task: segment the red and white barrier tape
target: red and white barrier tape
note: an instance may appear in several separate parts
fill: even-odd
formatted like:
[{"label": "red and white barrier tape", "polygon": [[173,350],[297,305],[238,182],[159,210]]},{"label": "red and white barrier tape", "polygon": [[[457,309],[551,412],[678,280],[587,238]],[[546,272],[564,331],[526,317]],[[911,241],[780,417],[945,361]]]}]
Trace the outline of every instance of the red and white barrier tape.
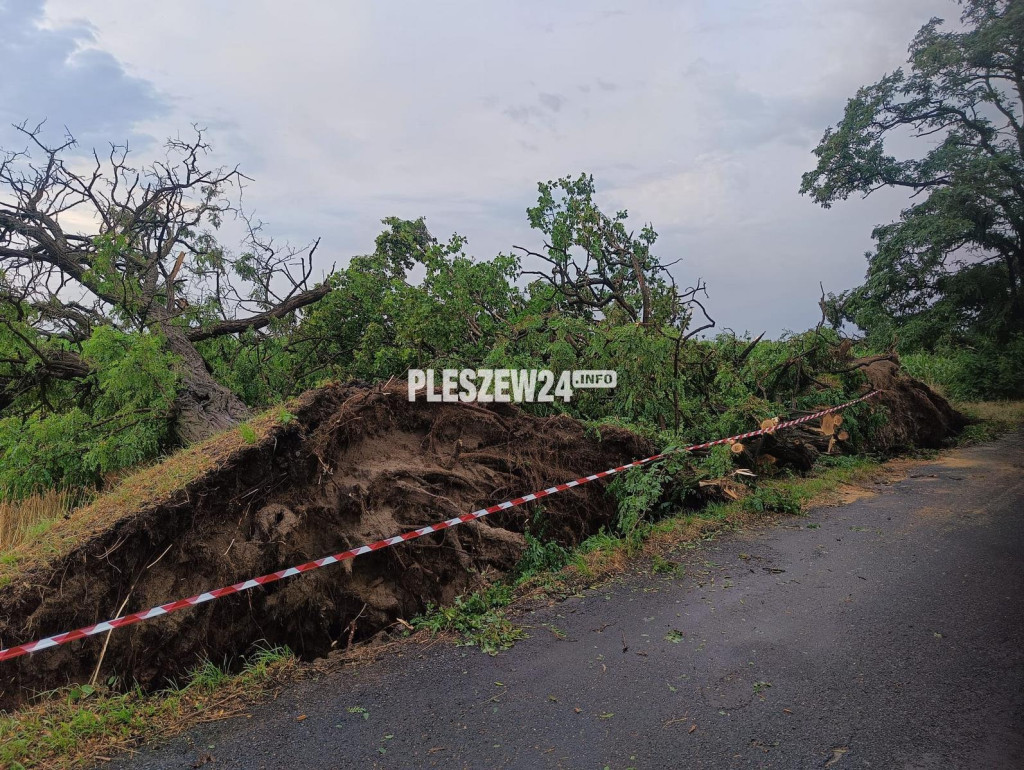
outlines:
[{"label": "red and white barrier tape", "polygon": [[694,451],[771,433],[809,421],[864,401],[875,395],[878,391],[873,392],[852,401],[770,427],[708,442],[675,449],[539,491],[396,536],[381,540],[296,566],[120,617],[35,641],[0,650],[0,661],[11,659],[133,624],[226,596],[239,593],[286,578],[350,559],[440,531],[601,479],[626,470],[653,462],[674,453]]}]

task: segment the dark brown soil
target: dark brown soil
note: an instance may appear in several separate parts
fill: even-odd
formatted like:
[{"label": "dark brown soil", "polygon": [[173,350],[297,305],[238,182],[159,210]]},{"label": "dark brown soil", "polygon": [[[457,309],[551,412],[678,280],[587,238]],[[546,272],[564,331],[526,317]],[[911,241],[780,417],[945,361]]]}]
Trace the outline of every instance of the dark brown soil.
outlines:
[{"label": "dark brown soil", "polygon": [[[331,385],[304,396],[293,421],[194,481],[168,499],[122,519],[73,550],[25,574],[0,591],[0,640],[5,646],[72,629],[253,577],[432,523],[651,453],[648,443],[623,429],[604,429],[599,439],[570,418],[537,418],[509,405],[409,403],[405,388],[374,389]],[[101,675],[155,686],[208,658],[218,662],[245,652],[257,641],[288,646],[303,657],[315,657],[422,612],[428,604],[447,603],[513,567],[525,550],[524,532],[537,508],[521,507],[279,583],[115,631],[103,659]],[[98,636],[5,663],[0,671],[0,704],[11,707],[30,692],[90,680],[105,640]],[[612,521],[616,507],[599,482],[543,501],[545,535],[573,545]]]},{"label": "dark brown soil", "polygon": [[891,453],[916,448],[938,449],[948,445],[949,439],[959,433],[968,422],[966,417],[954,409],[945,398],[920,381],[909,376],[901,369],[899,359],[894,355],[860,360],[855,363],[860,365],[872,389],[882,391],[871,402],[888,410],[888,420],[874,433],[872,450]]}]

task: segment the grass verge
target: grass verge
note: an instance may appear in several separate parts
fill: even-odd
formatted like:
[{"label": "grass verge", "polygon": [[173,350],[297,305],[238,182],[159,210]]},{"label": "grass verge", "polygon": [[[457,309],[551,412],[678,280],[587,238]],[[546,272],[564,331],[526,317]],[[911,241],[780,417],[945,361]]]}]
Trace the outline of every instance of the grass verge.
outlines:
[{"label": "grass verge", "polygon": [[21,770],[32,768],[70,768],[109,758],[110,753],[128,750],[138,745],[144,735],[147,740],[169,737],[197,724],[225,719],[241,713],[247,701],[264,692],[296,665],[295,659],[286,648],[263,648],[249,656],[239,674],[231,674],[209,661],[193,669],[184,683],[155,693],[144,693],[138,688],[116,693],[110,686],[79,685],[40,695],[38,705],[26,707],[12,714],[0,714],[0,767]]},{"label": "grass verge", "polygon": [[966,427],[958,439],[958,445],[967,446],[992,440],[1024,423],[1024,401],[989,401],[985,402],[967,402],[954,404],[959,410],[977,422]]}]

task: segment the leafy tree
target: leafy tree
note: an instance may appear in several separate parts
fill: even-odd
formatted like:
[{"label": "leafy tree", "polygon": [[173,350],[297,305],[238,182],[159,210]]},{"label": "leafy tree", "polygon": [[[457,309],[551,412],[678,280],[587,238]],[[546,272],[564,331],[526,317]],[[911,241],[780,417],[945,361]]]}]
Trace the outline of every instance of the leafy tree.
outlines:
[{"label": "leafy tree", "polygon": [[193,138],[168,141],[165,158],[138,169],[130,165],[128,148],[113,146],[106,158],[94,153],[91,162],[69,154],[76,142],[70,137],[56,147],[44,143],[40,129],[21,128],[30,150],[0,152],[0,413],[37,417],[65,412],[73,395],[80,410],[91,399],[105,399],[119,384],[103,375],[104,357],[90,355],[87,346],[101,332],[147,348],[158,347],[175,373],[175,390],[167,416],[174,440],[184,443],[203,438],[250,416],[244,400],[213,377],[199,346],[211,340],[263,330],[294,318],[296,312],[324,298],[334,286],[329,282],[311,288],[312,249],[279,248],[262,234],[261,224],[241,217],[248,230],[243,253],[234,257],[219,245],[214,234],[225,216],[241,214],[229,197],[244,178],[237,169],[208,168],[203,161],[208,149],[199,130]]},{"label": "leafy tree", "polygon": [[[705,292],[703,284],[680,293],[669,269],[674,263],[664,264],[650,251],[658,236],[651,225],[644,225],[638,234],[627,230],[628,211],[618,211],[611,217],[600,210],[594,199],[596,191],[592,175],[583,174],[574,179],[570,177],[539,184],[538,204],[527,211],[531,227],[545,236],[544,252],[516,246],[517,250],[543,263],[543,269],[525,271],[525,275],[534,275],[554,288],[561,299],[563,311],[587,318],[602,316],[612,321],[638,323],[651,327],[664,323],[687,326],[692,308],[703,309],[696,297]],[[713,326],[714,322],[707,318],[707,324],[694,332]]]},{"label": "leafy tree", "polygon": [[[1024,4],[1007,0],[963,0],[962,30],[948,30],[941,19],[932,19],[919,30],[910,47],[909,65],[858,91],[847,104],[841,123],[828,129],[815,151],[817,167],[804,175],[801,190],[826,208],[858,191],[866,196],[883,187],[912,189],[915,202],[902,212],[899,221],[877,227],[865,286],[830,299],[832,321],[853,320],[880,342],[901,335],[904,349],[926,349],[960,343],[978,335],[1005,344],[1024,324]],[[891,146],[909,134],[922,150],[916,157],[898,158]]]},{"label": "leafy tree", "polygon": [[102,325],[81,346],[81,358],[94,370],[88,381],[62,382],[50,394],[61,408],[50,411],[40,409],[28,416],[0,416],[0,447],[4,447],[0,464],[0,497],[23,496],[39,489],[58,486],[91,487],[98,483],[105,474],[149,460],[168,446],[178,380],[174,356],[166,350],[163,340],[157,334],[133,335]]},{"label": "leafy tree", "polygon": [[[404,375],[408,367],[474,365],[482,361],[497,341],[508,330],[523,300],[514,279],[518,276],[518,261],[504,255],[488,261],[475,261],[464,253],[465,240],[456,234],[443,244],[430,234],[423,219],[409,220],[388,217],[373,254],[353,258],[349,266],[330,277],[331,293],[310,312],[288,342],[299,384],[307,387],[323,376],[372,380]],[[411,272],[423,273],[422,279],[414,282]]]},{"label": "leafy tree", "polygon": [[[715,324],[700,299],[707,294],[703,281],[681,290],[669,269],[677,262],[665,263],[651,251],[659,235],[649,223],[638,232],[627,229],[628,211],[608,215],[596,204],[593,176],[584,174],[539,184],[538,204],[527,211],[531,226],[544,236],[544,251],[515,248],[542,265],[541,269],[524,271],[524,275],[538,276],[531,290],[553,301],[551,322],[561,327],[563,341],[597,368],[617,368],[636,386],[669,398],[672,424],[678,429],[681,416],[680,387],[683,380],[684,343]],[[614,365],[596,366],[595,358],[608,361],[607,352],[618,350],[624,355]],[[621,391],[639,399],[641,391],[628,386]],[[659,412],[655,420],[665,428],[666,415]],[[644,398],[647,408],[654,406],[650,398]],[[667,351],[667,361],[655,351]],[[633,412],[632,403],[626,411]]]}]

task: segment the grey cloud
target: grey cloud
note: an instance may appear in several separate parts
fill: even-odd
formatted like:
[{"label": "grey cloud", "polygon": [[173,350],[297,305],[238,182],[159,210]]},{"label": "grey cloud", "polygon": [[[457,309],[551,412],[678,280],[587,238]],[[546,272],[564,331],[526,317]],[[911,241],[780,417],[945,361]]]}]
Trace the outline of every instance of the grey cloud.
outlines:
[{"label": "grey cloud", "polygon": [[564,97],[556,94],[546,93],[541,93],[538,98],[542,105],[554,112],[558,112],[566,101]]},{"label": "grey cloud", "polygon": [[[593,171],[603,205],[628,209],[638,222],[651,221],[662,235],[657,252],[667,259],[684,258],[674,275],[687,286],[699,275],[709,280],[714,314],[722,325],[773,332],[815,324],[818,279],[831,291],[862,281],[872,225],[897,217],[903,201],[895,197],[850,202],[825,212],[797,194],[800,175],[813,164],[812,150],[827,125],[840,119],[845,98],[903,62],[913,33],[932,15],[958,16],[953,0],[847,0],[724,2],[717,0],[600,0],[594,3],[485,3],[457,0],[438,6],[401,0],[391,3],[253,3],[240,15],[227,4],[192,0],[150,5],[141,13],[131,0],[47,0],[46,11],[56,30],[39,29],[39,1],[22,10],[1,6],[0,111],[17,109],[17,119],[47,114],[58,124],[88,124],[100,141],[121,136],[137,121],[159,114],[168,103],[145,82],[126,74],[120,60],[179,98],[151,129],[162,136],[204,122],[222,163],[239,162],[258,179],[246,189],[247,204],[295,242],[323,234],[325,264],[371,249],[381,216],[425,216],[439,238],[455,230],[469,236],[472,253],[485,258],[516,244],[538,245],[523,212],[535,201],[537,180]],[[204,40],[242,40],[244,46],[203,45]],[[557,45],[539,36],[541,28],[557,31]],[[85,45],[114,53],[76,53]]]},{"label": "grey cloud", "polygon": [[110,53],[88,47],[94,40],[94,32],[86,22],[80,22],[51,30],[40,25],[44,17],[43,0],[0,3],[0,72],[6,73],[0,80],[0,145],[17,140],[9,124],[27,122],[34,124],[49,118],[51,133],[66,126],[84,146],[133,139],[135,144],[144,143],[144,138],[133,134],[133,127],[139,120],[161,115],[168,107],[150,83],[127,74],[121,64]]},{"label": "grey cloud", "polygon": [[520,105],[518,106],[511,106],[504,109],[502,113],[516,122],[522,124],[526,125],[531,123],[533,119],[543,115],[542,110],[536,106],[528,105]]},{"label": "grey cloud", "polygon": [[541,92],[537,97],[538,104],[527,104],[513,105],[503,109],[502,113],[517,123],[527,126],[543,125],[548,128],[552,127],[551,118],[552,114],[560,112],[563,106],[567,103],[567,99],[561,95],[551,93]]}]

